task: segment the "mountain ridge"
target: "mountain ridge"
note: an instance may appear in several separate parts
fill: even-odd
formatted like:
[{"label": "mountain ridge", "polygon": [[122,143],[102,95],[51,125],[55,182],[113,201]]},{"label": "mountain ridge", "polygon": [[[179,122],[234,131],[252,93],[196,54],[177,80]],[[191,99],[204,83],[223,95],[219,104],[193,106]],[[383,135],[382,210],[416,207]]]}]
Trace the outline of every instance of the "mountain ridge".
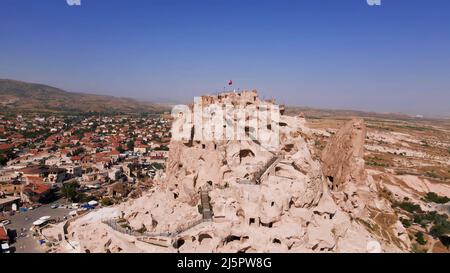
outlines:
[{"label": "mountain ridge", "polygon": [[166,105],[158,103],[140,101],[130,98],[110,96],[111,95],[100,95],[77,92],[71,92],[45,84],[27,82],[10,79],[0,79],[0,103],[4,111],[26,111],[49,112],[109,112],[142,113],[146,112],[151,113],[159,113],[167,111],[171,109]]}]

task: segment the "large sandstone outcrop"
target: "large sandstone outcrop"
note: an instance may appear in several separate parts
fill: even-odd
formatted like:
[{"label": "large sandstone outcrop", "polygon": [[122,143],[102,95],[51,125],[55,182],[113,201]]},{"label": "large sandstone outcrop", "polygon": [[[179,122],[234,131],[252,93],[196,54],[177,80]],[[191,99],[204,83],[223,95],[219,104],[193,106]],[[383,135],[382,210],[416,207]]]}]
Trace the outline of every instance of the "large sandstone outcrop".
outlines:
[{"label": "large sandstone outcrop", "polygon": [[326,177],[333,197],[337,204],[354,219],[361,222],[372,231],[380,238],[395,244],[399,247],[404,248],[408,248],[410,242],[403,227],[395,214],[388,201],[379,197],[378,188],[372,177],[368,175],[365,169],[364,152],[364,144],[366,136],[366,128],[363,119],[353,119],[345,124],[335,135],[331,137],[327,145],[324,149],[321,156],[323,172]]},{"label": "large sandstone outcrop", "polygon": [[331,181],[331,190],[338,190],[343,186],[350,184],[365,184],[367,180],[367,175],[364,168],[364,143],[366,135],[366,130],[364,122],[362,119],[353,119],[345,124],[330,140],[328,144],[324,149],[322,153],[322,166],[324,175]]},{"label": "large sandstone outcrop", "polygon": [[[186,133],[184,139],[172,139],[167,167],[167,179],[138,199],[129,201],[114,208],[134,231],[140,229],[152,233],[165,233],[177,230],[181,232],[163,239],[172,242],[169,246],[159,247],[136,240],[127,235],[123,242],[116,242],[122,236],[98,220],[80,218],[69,226],[70,239],[92,252],[104,252],[104,244],[111,239],[115,248],[107,248],[112,252],[120,246],[121,251],[201,252],[366,252],[368,243],[379,239],[384,251],[401,251],[401,245],[391,243],[397,238],[393,231],[391,240],[385,240],[366,227],[377,221],[369,222],[372,218],[376,219],[385,207],[376,202],[376,188],[371,187],[372,181],[364,170],[363,151],[365,129],[362,120],[356,120],[346,125],[330,141],[323,154],[322,163],[313,157],[310,150],[312,134],[303,117],[284,116],[280,108],[280,116],[258,116],[254,110],[248,114],[260,121],[268,118],[268,124],[239,124],[237,116],[228,116],[223,126],[243,126],[242,131],[249,135],[262,130],[276,131],[276,146],[266,145],[256,138],[245,139],[199,140],[194,137],[203,129],[195,126],[191,116],[179,113],[174,121],[174,126]],[[241,93],[223,93],[216,96],[205,96],[195,102],[204,106],[229,104],[247,109],[259,109],[273,104],[260,100],[255,91],[245,91]],[[207,199],[213,215],[210,222],[200,222],[205,205],[203,195],[206,190],[209,195]],[[86,237],[93,241],[96,234],[85,234],[90,230],[99,230],[101,234],[101,245],[86,241]],[[274,135],[269,135],[269,143],[274,144]],[[223,123],[216,122],[220,129]],[[327,182],[332,177],[332,183]]]}]

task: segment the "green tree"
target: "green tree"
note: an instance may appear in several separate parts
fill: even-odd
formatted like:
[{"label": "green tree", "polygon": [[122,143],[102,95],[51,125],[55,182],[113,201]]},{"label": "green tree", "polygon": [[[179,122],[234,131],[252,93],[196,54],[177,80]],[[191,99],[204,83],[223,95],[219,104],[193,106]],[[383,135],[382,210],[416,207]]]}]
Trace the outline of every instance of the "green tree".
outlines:
[{"label": "green tree", "polygon": [[130,151],[134,149],[134,141],[129,141],[127,144],[127,149]]},{"label": "green tree", "polygon": [[61,192],[62,196],[73,202],[77,202],[78,200],[79,194],[78,189],[80,185],[79,186],[78,182],[69,182],[62,185]]},{"label": "green tree", "polygon": [[85,149],[81,147],[82,148],[78,148],[71,153],[73,155],[71,156],[76,156],[81,154],[85,152]]},{"label": "green tree", "polygon": [[123,153],[125,150],[121,147],[123,146],[118,146],[117,148],[116,146],[116,151],[120,152],[118,153]]},{"label": "green tree", "polygon": [[420,245],[424,245],[428,242],[424,239],[424,234],[421,232],[419,231],[415,234],[416,240]]},{"label": "green tree", "polygon": [[440,196],[437,194],[433,192],[429,192],[425,195],[424,200],[427,202],[432,202],[440,204],[444,204],[450,201],[450,198],[446,197],[448,196]]},{"label": "green tree", "polygon": [[6,165],[7,161],[8,163],[8,158],[6,157],[0,156],[0,165]]}]

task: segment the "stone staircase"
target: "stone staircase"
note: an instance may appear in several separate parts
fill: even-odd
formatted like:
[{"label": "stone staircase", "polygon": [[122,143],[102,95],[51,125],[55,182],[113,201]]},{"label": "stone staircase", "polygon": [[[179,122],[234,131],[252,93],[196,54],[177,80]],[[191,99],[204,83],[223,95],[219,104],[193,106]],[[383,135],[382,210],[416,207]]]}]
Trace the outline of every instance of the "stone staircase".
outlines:
[{"label": "stone staircase", "polygon": [[269,173],[273,171],[276,166],[279,162],[280,161],[280,157],[276,155],[270,159],[256,174],[254,180],[256,184],[260,184],[264,178],[265,179],[268,175]]},{"label": "stone staircase", "polygon": [[277,164],[281,161],[281,157],[277,155],[275,155],[260,169],[256,173],[253,179],[238,179],[237,182],[238,184],[257,185],[261,184],[262,180],[263,180],[273,171]]},{"label": "stone staircase", "polygon": [[213,215],[210,204],[209,199],[208,191],[204,190],[202,190],[201,193],[201,204],[202,208],[203,220],[211,220]]}]

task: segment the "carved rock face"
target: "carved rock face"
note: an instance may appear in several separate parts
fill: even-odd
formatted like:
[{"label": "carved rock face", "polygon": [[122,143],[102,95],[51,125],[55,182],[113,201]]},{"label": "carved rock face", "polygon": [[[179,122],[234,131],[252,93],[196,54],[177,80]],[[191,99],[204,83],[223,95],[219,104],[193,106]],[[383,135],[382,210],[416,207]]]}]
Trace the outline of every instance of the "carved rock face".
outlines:
[{"label": "carved rock face", "polygon": [[[138,245],[146,251],[215,252],[289,252],[331,251],[336,252],[365,252],[367,244],[376,238],[356,219],[364,216],[364,212],[369,212],[365,205],[376,199],[376,189],[369,187],[370,181],[364,168],[363,151],[366,130],[362,120],[353,120],[344,125],[342,129],[332,137],[322,154],[322,164],[313,157],[310,149],[312,134],[302,117],[280,116],[280,144],[277,152],[270,152],[261,148],[257,141],[171,141],[167,168],[167,178],[160,189],[156,187],[142,197],[119,206],[131,226],[136,229],[144,227],[150,232],[166,232],[178,229],[202,218],[203,201],[199,193],[208,188],[213,221],[194,226],[175,238],[176,248],[160,248],[150,245],[137,244],[127,249],[125,243],[115,243],[119,236],[114,235],[113,245],[117,245],[126,250],[136,251]],[[203,102],[209,104],[227,100],[244,106],[250,103],[257,105],[260,101],[252,91],[242,95],[234,94],[204,97]],[[72,228],[83,234],[76,221]],[[332,180],[331,186],[327,182],[326,177]],[[118,248],[108,247],[113,252]],[[91,250],[96,246],[89,244]],[[89,225],[97,224],[90,221]]]},{"label": "carved rock face", "polygon": [[323,174],[330,180],[332,191],[338,191],[346,184],[354,183],[359,184],[364,184],[368,178],[364,168],[364,145],[366,134],[366,129],[363,120],[359,119],[353,119],[345,124],[334,136],[332,136],[322,153],[321,159],[322,161]]}]

